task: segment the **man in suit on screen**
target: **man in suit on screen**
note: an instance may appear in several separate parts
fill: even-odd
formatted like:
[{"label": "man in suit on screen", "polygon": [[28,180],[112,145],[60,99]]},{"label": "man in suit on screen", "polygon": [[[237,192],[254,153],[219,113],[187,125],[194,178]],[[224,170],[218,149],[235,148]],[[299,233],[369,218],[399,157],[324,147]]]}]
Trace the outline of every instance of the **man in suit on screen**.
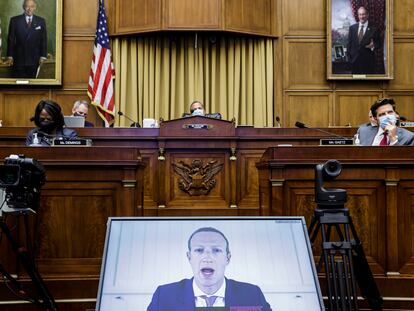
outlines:
[{"label": "man in suit on screen", "polygon": [[375,55],[374,51],[380,47],[379,38],[379,34],[377,28],[368,21],[369,13],[365,7],[361,6],[358,10],[358,16],[359,22],[353,25],[349,29],[347,51],[348,59],[351,65],[351,70],[352,74],[376,74],[375,61]]},{"label": "man in suit on screen", "polygon": [[190,279],[186,279],[176,282],[159,286],[153,295],[152,300],[146,311],[193,311],[197,308],[220,307],[224,310],[265,311],[271,311],[271,307],[267,302],[261,290],[258,286],[252,284],[236,281],[225,277],[225,270],[230,261],[231,256],[228,240],[222,232],[214,228],[208,227],[197,229],[191,236],[188,241],[188,246],[187,257],[192,268],[194,276]]},{"label": "man in suit on screen", "polygon": [[13,67],[13,78],[36,78],[39,66],[47,59],[47,36],[45,19],[34,14],[37,4],[35,0],[24,0],[23,5],[24,14],[12,17],[9,24],[8,41],[7,55],[8,57],[7,63]]}]

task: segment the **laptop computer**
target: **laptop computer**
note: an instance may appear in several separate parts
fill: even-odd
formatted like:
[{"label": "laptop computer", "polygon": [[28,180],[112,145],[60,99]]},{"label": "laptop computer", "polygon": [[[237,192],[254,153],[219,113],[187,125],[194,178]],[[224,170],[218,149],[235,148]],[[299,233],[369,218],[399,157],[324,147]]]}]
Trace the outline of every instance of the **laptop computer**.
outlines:
[{"label": "laptop computer", "polygon": [[[178,301],[184,301],[182,295],[166,295],[165,291],[155,295],[157,288],[161,285],[183,282],[188,288],[192,288],[193,269],[187,256],[189,238],[197,229],[209,227],[218,230],[226,237],[231,255],[225,268],[226,290],[230,290],[233,280],[253,285],[261,292],[272,310],[318,311],[325,310],[312,254],[304,217],[202,217],[168,218],[135,217],[133,218],[109,218],[103,256],[96,308],[96,311],[119,310],[127,311],[146,310],[162,310],[162,300],[167,296],[175,302],[177,296],[181,297]],[[225,310],[262,310],[258,304],[245,302],[238,306],[228,306],[218,308]],[[220,269],[215,266],[214,270],[205,272],[209,279]],[[254,294],[243,301],[252,301]],[[193,302],[190,294],[190,307]],[[233,297],[228,300],[238,301]]]},{"label": "laptop computer", "polygon": [[71,128],[80,128],[84,127],[85,123],[85,118],[81,116],[64,116],[64,120],[66,127]]}]

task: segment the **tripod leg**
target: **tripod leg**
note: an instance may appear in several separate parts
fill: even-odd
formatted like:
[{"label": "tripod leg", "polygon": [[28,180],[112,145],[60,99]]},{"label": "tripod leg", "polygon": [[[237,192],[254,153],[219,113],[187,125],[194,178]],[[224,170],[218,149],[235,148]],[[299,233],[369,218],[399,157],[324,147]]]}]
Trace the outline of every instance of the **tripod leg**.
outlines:
[{"label": "tripod leg", "polygon": [[17,255],[20,261],[28,274],[32,280],[35,287],[42,300],[42,304],[47,311],[59,311],[52,296],[48,290],[43,280],[37,270],[28,252],[15,241],[8,227],[4,222],[0,220],[0,227],[3,232],[6,236],[11,244],[13,250]]},{"label": "tripod leg", "polygon": [[347,310],[351,311],[352,309],[347,306],[348,299],[347,298],[346,281],[347,277],[345,273],[344,272],[344,268],[345,264],[342,260],[338,260],[334,263],[336,263],[337,277],[338,277],[337,281],[338,281],[340,295],[338,297],[340,301],[341,309],[339,310],[343,311]]},{"label": "tripod leg", "polygon": [[[41,302],[36,298],[30,295],[26,292],[21,284],[9,273],[7,271],[1,263],[0,264],[0,274],[4,276],[3,277],[5,283],[9,282],[15,295],[26,300],[29,300],[34,303],[40,306]],[[10,285],[5,284],[9,289]]]},{"label": "tripod leg", "polygon": [[353,246],[354,252],[351,257],[353,259],[353,263],[352,267],[354,268],[356,279],[362,294],[366,299],[372,310],[377,311],[381,311],[382,309],[383,300],[376,284],[371,270],[361,243],[354,226],[351,218],[349,215],[349,226],[356,244]]},{"label": "tripod leg", "polygon": [[325,268],[326,279],[328,291],[328,299],[330,308],[328,309],[332,311],[337,310],[337,305],[335,310],[334,306],[335,298],[334,300],[336,290],[335,289],[334,277],[332,261],[332,256],[330,255],[330,251],[326,248],[328,238],[326,233],[325,230],[325,225],[321,224],[320,225],[322,236],[323,259],[324,260]]},{"label": "tripod leg", "polygon": [[340,305],[341,301],[340,296],[340,289],[338,288],[339,280],[339,276],[337,272],[337,266],[335,260],[335,251],[330,251],[330,263],[332,279],[334,294],[334,298],[336,309],[334,309],[338,311],[341,310]]},{"label": "tripod leg", "polygon": [[351,221],[349,217],[348,216],[349,221],[348,224],[344,224],[345,229],[346,241],[350,241],[351,245],[350,249],[347,252],[347,256],[349,263],[349,267],[351,279],[351,286],[352,294],[350,297],[352,296],[354,300],[353,304],[354,303],[356,310],[358,309],[357,293],[356,278],[353,260],[352,250],[354,246],[353,241],[351,241],[350,230],[349,231],[350,227],[349,224]]},{"label": "tripod leg", "polygon": [[348,310],[353,310],[352,307],[353,299],[351,299],[352,293],[350,281],[350,278],[353,276],[350,273],[348,266],[349,266],[349,262],[346,255],[344,254],[342,254],[342,260],[344,264],[344,268],[343,275],[344,273],[343,279],[344,279],[346,295],[345,297],[348,297],[347,302],[346,300]]},{"label": "tripod leg", "polygon": [[336,231],[338,235],[340,241],[344,241],[345,239],[343,234],[341,228],[340,224],[335,224]]},{"label": "tripod leg", "polygon": [[342,258],[344,263],[344,278],[346,289],[346,293],[348,309],[351,310],[358,310],[358,298],[356,290],[356,284],[355,277],[352,265],[352,252],[351,250],[347,250],[342,254]]},{"label": "tripod leg", "polygon": [[[318,233],[320,229],[320,224],[315,216],[314,216],[308,230],[308,233],[310,238],[310,242],[313,244],[315,241]],[[316,224],[316,228],[315,226]]]}]

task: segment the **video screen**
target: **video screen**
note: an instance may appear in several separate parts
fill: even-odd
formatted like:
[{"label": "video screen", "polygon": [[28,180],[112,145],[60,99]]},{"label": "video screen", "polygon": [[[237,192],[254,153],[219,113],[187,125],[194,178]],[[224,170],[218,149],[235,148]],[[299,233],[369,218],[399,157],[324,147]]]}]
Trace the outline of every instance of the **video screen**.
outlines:
[{"label": "video screen", "polygon": [[118,310],[128,311],[153,310],[165,311],[172,310],[181,311],[210,310],[251,311],[261,310],[294,311],[324,310],[323,303],[304,219],[300,217],[265,217],[199,218],[109,218],[96,309],[97,311]]}]

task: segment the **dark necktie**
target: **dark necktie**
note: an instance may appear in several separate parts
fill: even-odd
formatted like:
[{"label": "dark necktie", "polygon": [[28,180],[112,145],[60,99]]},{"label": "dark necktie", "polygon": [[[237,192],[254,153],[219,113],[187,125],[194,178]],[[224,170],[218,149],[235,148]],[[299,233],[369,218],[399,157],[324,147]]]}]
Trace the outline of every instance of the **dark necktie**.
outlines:
[{"label": "dark necktie", "polygon": [[31,17],[28,18],[27,27],[30,28],[31,27],[31,23],[32,23]]},{"label": "dark necktie", "polygon": [[364,35],[364,30],[363,32],[364,27],[362,26],[360,26],[360,29],[358,35],[358,39],[359,43],[360,43]]},{"label": "dark necktie", "polygon": [[386,146],[388,145],[387,140],[387,133],[385,132],[383,132],[383,136],[381,140],[379,145],[382,146]]},{"label": "dark necktie", "polygon": [[205,295],[199,296],[202,298],[206,301],[207,307],[212,307],[218,296],[209,296],[209,297]]}]

